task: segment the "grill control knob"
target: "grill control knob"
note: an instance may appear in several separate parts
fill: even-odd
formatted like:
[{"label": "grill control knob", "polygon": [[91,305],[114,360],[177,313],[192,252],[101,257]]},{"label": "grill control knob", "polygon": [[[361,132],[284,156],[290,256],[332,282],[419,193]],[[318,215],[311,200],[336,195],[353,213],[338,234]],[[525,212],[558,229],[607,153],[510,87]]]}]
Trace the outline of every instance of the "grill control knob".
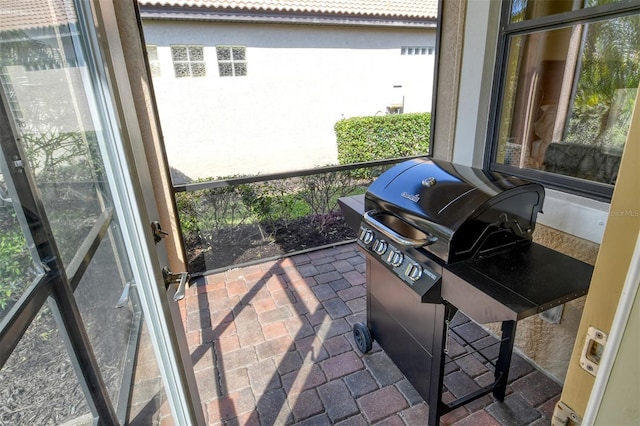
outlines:
[{"label": "grill control knob", "polygon": [[422,275],[422,268],[418,265],[414,264],[410,264],[406,270],[405,273],[411,280],[415,281],[419,279]]},{"label": "grill control knob", "polygon": [[382,255],[386,252],[388,245],[386,241],[382,240],[376,240],[373,244],[372,248],[374,252],[378,254],[378,255]]},{"label": "grill control knob", "polygon": [[404,257],[402,253],[398,251],[390,251],[388,255],[386,261],[391,265],[395,267],[399,266],[403,263]]},{"label": "grill control knob", "polygon": [[374,235],[372,231],[367,229],[362,229],[359,239],[366,245],[370,244],[373,240],[374,239]]}]

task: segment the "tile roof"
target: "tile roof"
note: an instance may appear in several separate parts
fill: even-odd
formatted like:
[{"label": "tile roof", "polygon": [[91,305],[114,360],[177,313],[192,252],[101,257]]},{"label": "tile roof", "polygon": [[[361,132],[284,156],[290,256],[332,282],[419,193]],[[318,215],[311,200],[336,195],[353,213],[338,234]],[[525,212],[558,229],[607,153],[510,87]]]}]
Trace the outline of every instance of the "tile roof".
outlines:
[{"label": "tile roof", "polygon": [[0,32],[32,29],[66,25],[76,21],[75,10],[73,4],[73,0],[64,0],[52,2],[48,0],[0,0]]},{"label": "tile roof", "polygon": [[341,15],[372,17],[401,18],[435,19],[437,15],[437,0],[137,0],[141,6],[156,7],[170,7],[207,9],[217,11],[229,11],[269,13],[316,14]]}]

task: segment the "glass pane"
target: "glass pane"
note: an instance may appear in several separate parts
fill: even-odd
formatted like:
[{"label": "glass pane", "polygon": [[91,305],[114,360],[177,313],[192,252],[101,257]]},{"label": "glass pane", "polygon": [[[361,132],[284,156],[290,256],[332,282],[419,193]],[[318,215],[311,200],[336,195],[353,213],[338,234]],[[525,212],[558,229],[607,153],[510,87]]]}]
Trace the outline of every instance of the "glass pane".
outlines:
[{"label": "glass pane", "polygon": [[84,97],[84,87],[87,82],[87,70],[84,57],[74,44],[74,38],[78,36],[75,25],[69,22],[59,27],[31,28],[4,32],[0,40],[0,67],[3,71],[0,77],[3,89],[13,101],[10,106],[24,152],[35,177],[46,211],[64,263],[68,264],[97,218],[110,203],[110,196],[104,185],[104,172],[98,146],[101,129],[92,121],[91,114],[93,100]]},{"label": "glass pane", "polygon": [[595,6],[600,6],[616,2],[621,0],[530,0],[513,0],[511,6],[511,11],[510,22],[514,23],[532,19],[540,18],[552,15]]},{"label": "glass pane", "polygon": [[226,61],[231,60],[231,53],[230,48],[226,47],[216,47],[217,59],[220,61]]},{"label": "glass pane", "polygon": [[33,260],[13,205],[13,201],[6,185],[2,174],[0,173],[0,298],[0,321],[38,275],[34,267]]},{"label": "glass pane", "polygon": [[[122,418],[130,400],[130,374],[134,367],[137,334],[133,334],[139,311],[133,297],[120,308],[116,307],[130,275],[127,271],[133,256],[125,251],[116,224],[99,241],[86,240],[89,233],[105,211],[114,207],[109,189],[110,183],[118,182],[122,169],[114,158],[111,169],[101,158],[101,152],[110,153],[117,149],[111,127],[103,128],[102,103],[103,92],[94,85],[94,70],[90,68],[91,54],[83,51],[87,35],[74,13],[74,6],[81,3],[58,0],[45,0],[38,8],[27,2],[1,2],[0,23],[0,80],[15,126],[15,138],[27,156],[23,160],[26,172],[33,172],[36,179],[36,197],[42,200],[54,234],[47,238],[60,249],[62,261],[67,266],[75,259],[90,260],[88,269],[78,268],[76,278],[80,281],[75,295],[90,342],[89,346],[78,349],[95,355],[100,375],[106,386],[106,400],[123,403],[117,413]],[[0,424],[59,424],[81,418],[72,424],[92,424],[92,419],[82,417],[88,411],[83,389],[79,386],[65,347],[61,345],[50,314],[46,310],[40,313],[0,373]],[[0,222],[2,226],[0,245],[6,244],[8,253],[17,252],[24,244],[4,190],[0,190]],[[30,277],[15,266],[25,260],[16,253],[17,260],[2,254],[0,267]],[[138,396],[137,404],[145,404],[155,398],[155,394]],[[0,289],[6,295],[7,284],[2,276]],[[144,360],[150,362],[155,353],[147,351]],[[74,368],[89,369],[92,365],[82,364]],[[93,252],[96,242],[100,243],[97,252]],[[113,224],[120,220],[115,213]]]},{"label": "glass pane", "polygon": [[206,76],[206,67],[205,63],[193,63],[191,64],[191,68],[192,76],[195,77],[202,77]]},{"label": "glass pane", "polygon": [[189,64],[187,63],[175,63],[174,65],[175,75],[178,78],[190,77],[190,71]]},{"label": "glass pane", "polygon": [[[130,228],[136,225],[134,219],[118,216],[120,212],[135,212],[139,206],[122,206],[136,196],[126,183],[126,160],[115,153],[121,149],[115,127],[101,127],[111,116],[102,106],[111,103],[94,79],[100,78],[88,64],[99,58],[101,52],[84,52],[83,48],[90,45],[83,29],[92,27],[93,21],[80,22],[74,14],[74,7],[86,3],[63,0],[44,0],[37,8],[29,2],[2,2],[0,17],[0,79],[4,98],[8,98],[16,130],[14,135],[27,155],[23,160],[25,173],[34,172],[37,182],[35,197],[43,200],[47,218],[52,225],[53,235],[40,237],[59,247],[65,266],[72,264],[79,268],[53,269],[48,277],[71,278],[79,284],[72,298],[79,306],[82,322],[90,341],[88,347],[79,342],[75,350],[95,356],[98,366],[91,362],[72,366],[81,370],[97,369],[106,389],[93,382],[91,392],[102,407],[105,402],[119,403],[116,411],[122,424],[126,423],[123,412],[130,408],[130,379],[135,370],[138,330],[137,325],[140,314],[133,287],[127,300],[125,291],[132,265],[142,273],[143,265],[134,264],[139,257],[125,251],[119,226],[126,220]],[[87,412],[83,393],[69,368],[65,348],[61,348],[48,315],[40,313],[34,324],[47,320],[46,327],[34,327],[23,337],[9,329],[8,338],[20,338],[19,345],[0,374],[0,424],[58,424],[73,420]],[[149,415],[148,407],[162,395],[161,386],[154,386],[153,393],[141,392],[134,401]],[[103,214],[107,209],[115,214],[107,232],[87,233],[97,225],[110,225],[101,221],[112,216]],[[173,342],[160,331],[155,329],[160,346],[170,354]],[[138,352],[138,361],[155,364],[154,351]],[[110,185],[123,191],[116,204],[112,202],[109,190]],[[1,215],[3,231],[14,223]],[[107,164],[101,160],[100,152],[114,155]],[[76,320],[72,312],[63,312],[68,321]],[[154,256],[143,256],[145,264],[154,262]],[[164,315],[151,305],[150,310],[156,315]],[[88,423],[83,418],[72,423],[77,425]],[[187,50],[179,49],[174,54],[183,56]],[[144,371],[135,371],[135,377],[144,376]],[[47,287],[39,286],[36,291],[47,291]],[[153,424],[145,418],[139,424]],[[172,355],[165,361],[173,362]],[[127,244],[135,250],[136,244]]]},{"label": "glass pane", "polygon": [[125,300],[120,308],[116,307],[125,289],[126,282],[130,280],[127,267],[116,254],[116,249],[113,229],[103,240],[100,245],[75,292],[76,300],[104,381],[114,406],[117,404],[123,377],[123,372],[128,354],[129,344],[135,345],[135,340],[131,340],[133,328],[133,305]]},{"label": "glass pane", "polygon": [[0,372],[0,425],[53,425],[77,420],[79,425],[90,425],[93,417],[55,321],[46,304],[30,326],[20,342]]},{"label": "glass pane", "polygon": [[149,61],[158,61],[158,51],[157,46],[147,45],[146,48]]},{"label": "glass pane", "polygon": [[171,46],[172,59],[175,61],[186,61],[188,60],[188,56],[187,47],[185,46]]},{"label": "glass pane", "polygon": [[503,99],[496,162],[512,166],[536,169],[603,183],[614,184],[629,127],[631,114],[640,78],[640,16],[636,15],[555,30],[514,37],[510,40],[505,87],[505,94]]},{"label": "glass pane", "polygon": [[153,349],[149,332],[145,321],[143,318],[141,328],[141,335],[135,364],[132,390],[128,416],[130,425],[150,425],[167,424],[173,424],[169,419],[164,419],[171,416],[166,396],[166,393]]},{"label": "glass pane", "polygon": [[203,49],[201,46],[190,46],[189,49],[189,60],[193,62],[202,61],[204,60]]},{"label": "glass pane", "polygon": [[146,45],[147,54],[152,78],[160,77],[161,75],[160,63],[158,57],[158,50],[157,46],[151,45]]},{"label": "glass pane", "polygon": [[161,75],[161,70],[159,62],[152,62],[148,65],[150,65],[151,76],[154,78],[160,77]]},{"label": "glass pane", "polygon": [[234,65],[235,71],[235,75],[238,76],[246,76],[247,74],[247,64],[243,62],[239,62],[241,63],[235,63]]},{"label": "glass pane", "polygon": [[243,47],[234,47],[232,50],[233,56],[233,60],[236,61],[241,61],[245,60],[245,48]]},{"label": "glass pane", "polygon": [[220,77],[227,76],[233,76],[233,67],[231,63],[229,62],[223,62],[218,64],[219,72]]}]

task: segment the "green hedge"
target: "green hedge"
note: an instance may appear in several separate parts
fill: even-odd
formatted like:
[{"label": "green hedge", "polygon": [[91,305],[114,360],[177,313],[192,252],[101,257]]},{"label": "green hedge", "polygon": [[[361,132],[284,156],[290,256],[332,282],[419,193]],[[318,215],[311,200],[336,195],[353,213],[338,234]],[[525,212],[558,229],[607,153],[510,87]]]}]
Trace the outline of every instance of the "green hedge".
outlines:
[{"label": "green hedge", "polygon": [[346,164],[376,160],[424,154],[428,153],[430,137],[430,113],[412,113],[410,114],[397,114],[381,116],[361,117],[355,117],[342,120],[335,124],[334,128],[337,138],[339,164]]}]

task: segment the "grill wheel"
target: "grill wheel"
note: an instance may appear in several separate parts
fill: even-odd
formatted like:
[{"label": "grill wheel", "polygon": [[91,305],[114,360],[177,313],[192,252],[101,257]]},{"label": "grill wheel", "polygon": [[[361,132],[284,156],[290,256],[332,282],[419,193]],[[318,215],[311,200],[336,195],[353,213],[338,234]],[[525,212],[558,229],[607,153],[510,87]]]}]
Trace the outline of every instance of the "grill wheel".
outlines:
[{"label": "grill wheel", "polygon": [[354,324],[353,329],[353,334],[355,342],[359,350],[363,353],[369,352],[372,348],[372,338],[369,330],[365,323],[360,322]]}]

